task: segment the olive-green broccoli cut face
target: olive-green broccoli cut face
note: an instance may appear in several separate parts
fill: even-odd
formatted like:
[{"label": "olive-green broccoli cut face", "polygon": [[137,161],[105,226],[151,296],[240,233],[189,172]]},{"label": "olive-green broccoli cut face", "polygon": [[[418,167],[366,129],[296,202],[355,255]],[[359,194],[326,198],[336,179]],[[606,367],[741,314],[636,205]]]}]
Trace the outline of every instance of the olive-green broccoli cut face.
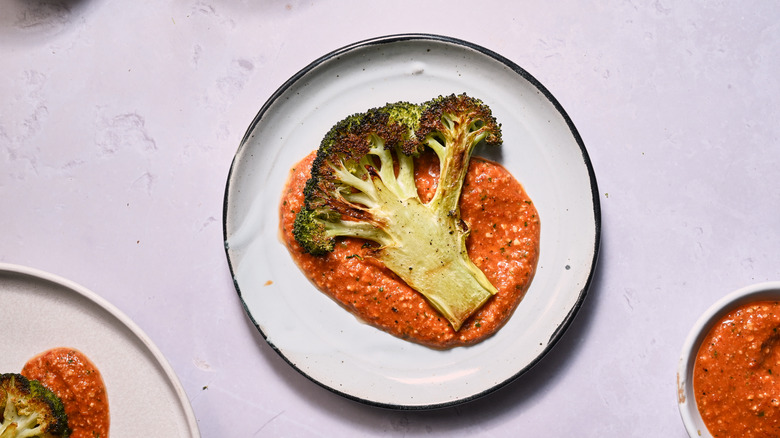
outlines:
[{"label": "olive-green broccoli cut face", "polygon": [[20,438],[37,437],[42,438],[69,437],[71,432],[63,403],[59,397],[36,380],[30,380],[20,374],[12,373],[0,374],[0,437],[5,438]]},{"label": "olive-green broccoli cut face", "polygon": [[[374,256],[423,296],[458,330],[464,321],[496,293],[496,289],[468,257],[465,241],[470,231],[460,218],[459,202],[471,154],[478,143],[496,146],[501,143],[501,129],[488,106],[477,98],[454,94],[435,98],[421,104],[398,102],[351,115],[336,123],[322,139],[304,191],[304,207],[297,213],[292,234],[304,250],[314,255],[323,255],[333,250],[336,239],[343,237],[366,239],[378,243]],[[428,149],[438,156],[440,174],[433,198],[423,203],[418,195],[414,177],[414,158]]]}]

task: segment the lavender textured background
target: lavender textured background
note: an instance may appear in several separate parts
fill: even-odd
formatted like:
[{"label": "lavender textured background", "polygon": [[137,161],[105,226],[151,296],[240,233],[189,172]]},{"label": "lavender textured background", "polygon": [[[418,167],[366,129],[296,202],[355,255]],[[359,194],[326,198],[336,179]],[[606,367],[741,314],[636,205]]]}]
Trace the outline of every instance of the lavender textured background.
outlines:
[{"label": "lavender textured background", "polygon": [[[479,3],[456,1],[227,1],[0,0],[0,260],[46,270],[84,285],[112,302],[149,334],[176,370],[192,402],[203,436],[489,436],[685,437],[676,406],[675,372],[681,345],[692,323],[714,300],[743,285],[780,278],[780,79],[780,8],[771,2],[674,1],[487,1]],[[223,191],[230,163],[244,132],[263,102],[291,75],[328,51],[366,38],[405,32],[435,33],[464,39],[498,52],[528,70],[556,96],[577,127],[589,151],[599,182],[603,218],[602,252],[593,288],[574,324],[550,355],[509,387],[468,405],[431,412],[395,412],[358,405],[327,392],[293,371],[265,343],[244,314],[232,284],[223,249],[221,224]]]}]

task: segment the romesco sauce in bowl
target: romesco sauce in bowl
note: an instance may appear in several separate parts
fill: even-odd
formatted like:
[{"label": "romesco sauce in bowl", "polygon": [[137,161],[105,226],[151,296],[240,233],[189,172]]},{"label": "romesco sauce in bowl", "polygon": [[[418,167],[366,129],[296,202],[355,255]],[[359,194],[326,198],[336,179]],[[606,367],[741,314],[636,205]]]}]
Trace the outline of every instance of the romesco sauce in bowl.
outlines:
[{"label": "romesco sauce in bowl", "polygon": [[780,282],[767,282],[746,287],[733,292],[712,305],[698,320],[689,334],[683,347],[677,374],[677,398],[682,419],[690,437],[780,437]]}]

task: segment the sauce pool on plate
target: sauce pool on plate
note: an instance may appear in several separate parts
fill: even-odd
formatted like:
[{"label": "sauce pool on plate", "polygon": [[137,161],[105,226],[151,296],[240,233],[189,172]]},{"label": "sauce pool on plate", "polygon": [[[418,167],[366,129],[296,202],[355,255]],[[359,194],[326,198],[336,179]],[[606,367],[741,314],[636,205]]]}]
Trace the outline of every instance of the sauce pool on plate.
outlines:
[{"label": "sauce pool on plate", "polygon": [[[331,253],[321,257],[305,254],[292,235],[294,220],[303,203],[303,192],[315,154],[312,153],[292,168],[280,205],[280,227],[281,237],[297,265],[317,287],[362,321],[397,337],[437,349],[442,349],[475,344],[494,334],[506,323],[524,296],[535,273],[539,254],[540,222],[537,210],[520,183],[504,168],[496,163],[476,157],[471,158],[460,201],[461,217],[469,226],[471,231],[466,243],[470,258],[499,291],[492,297],[456,331],[423,296],[411,288],[379,261],[371,256],[371,248],[361,239],[343,238]],[[438,160],[432,152],[415,159],[415,179],[421,200],[426,203],[432,197],[438,182]]]},{"label": "sauce pool on plate", "polygon": [[708,333],[698,351],[694,368],[693,385],[697,407],[710,433],[716,437],[780,437],[780,303],[773,301],[761,301],[742,305],[727,314]]},{"label": "sauce pool on plate", "polygon": [[95,365],[82,353],[76,349],[63,347],[48,350],[29,360],[23,368],[21,374],[30,379],[36,379],[56,394],[62,400],[68,419],[68,424],[72,431],[71,438],[108,438],[110,418],[107,393],[101,374]]}]

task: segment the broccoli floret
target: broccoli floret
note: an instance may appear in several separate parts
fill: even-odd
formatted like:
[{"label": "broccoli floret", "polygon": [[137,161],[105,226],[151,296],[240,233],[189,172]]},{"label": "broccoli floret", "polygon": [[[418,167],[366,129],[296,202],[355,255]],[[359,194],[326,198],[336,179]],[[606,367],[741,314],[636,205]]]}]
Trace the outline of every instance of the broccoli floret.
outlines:
[{"label": "broccoli floret", "polygon": [[45,438],[66,437],[70,436],[71,431],[68,426],[68,421],[62,402],[59,397],[36,380],[29,380],[20,374],[9,373],[0,375],[0,421],[0,438],[25,438],[32,437]]},{"label": "broccoli floret", "polygon": [[[312,166],[311,175],[304,189],[304,207],[297,213],[293,231],[294,237],[304,250],[314,255],[322,255],[333,250],[336,237],[354,237],[371,240],[378,244],[373,255],[422,295],[458,330],[464,321],[498,291],[468,257],[466,246],[469,228],[461,219],[459,201],[472,151],[477,144],[500,145],[501,129],[488,106],[478,99],[463,94],[438,97],[422,104],[394,103],[349,116],[336,124],[323,138]],[[440,178],[432,199],[425,203],[419,197],[415,183],[413,159],[427,148],[432,149],[439,158]]]}]

